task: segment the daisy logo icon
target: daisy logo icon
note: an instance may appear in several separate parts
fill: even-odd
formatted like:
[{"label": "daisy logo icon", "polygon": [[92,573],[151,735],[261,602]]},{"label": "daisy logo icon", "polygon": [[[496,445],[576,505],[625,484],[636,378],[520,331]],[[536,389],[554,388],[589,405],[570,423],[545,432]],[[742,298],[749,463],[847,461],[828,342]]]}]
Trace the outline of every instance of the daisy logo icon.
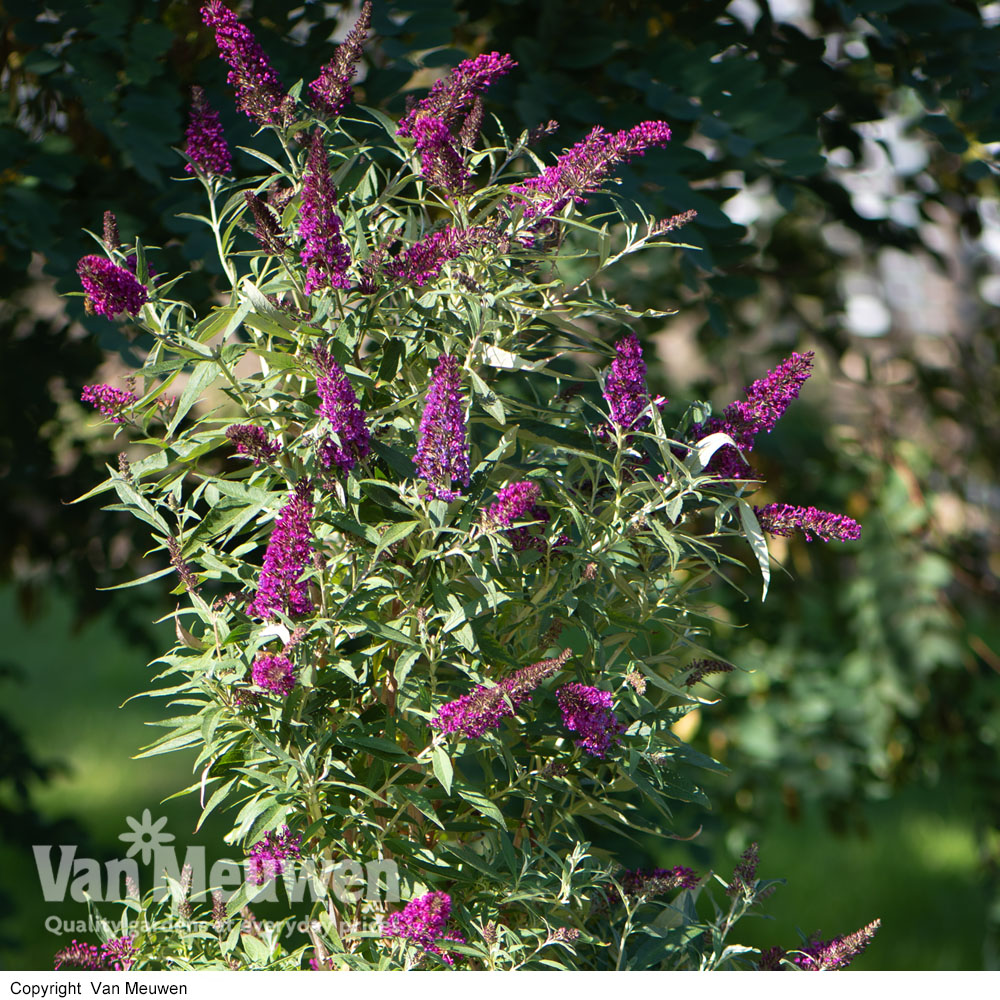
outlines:
[{"label": "daisy logo icon", "polygon": [[126,817],[126,821],[131,830],[118,836],[120,840],[131,844],[125,856],[130,857],[139,854],[144,865],[148,865],[155,852],[174,841],[175,835],[162,831],[167,822],[167,816],[160,817],[154,824],[150,809],[144,809],[140,822],[130,816]]}]

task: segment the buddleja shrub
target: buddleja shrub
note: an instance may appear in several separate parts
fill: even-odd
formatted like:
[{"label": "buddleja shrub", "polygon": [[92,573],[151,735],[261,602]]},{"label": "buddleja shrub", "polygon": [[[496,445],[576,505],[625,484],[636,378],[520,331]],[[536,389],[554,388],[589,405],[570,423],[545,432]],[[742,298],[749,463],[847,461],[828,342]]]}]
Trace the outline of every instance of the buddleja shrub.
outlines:
[{"label": "buddleja shrub", "polygon": [[[534,137],[484,139],[482,91],[516,64],[497,52],[462,62],[397,122],[353,102],[351,79],[368,31],[369,7],[313,83],[286,91],[250,32],[217,0],[204,7],[241,108],[260,126],[259,175],[236,178],[216,113],[196,91],[186,146],[188,182],[202,184],[225,282],[224,303],[200,317],[180,297],[184,277],[157,274],[142,243],[124,248],[109,212],[101,249],[78,266],[89,308],[111,319],[127,313],[148,337],[148,357],[127,387],[87,386],[83,395],[148,454],[121,465],[99,489],[146,523],[169,564],[138,583],[177,573],[176,646],[160,660],[175,713],[146,754],[191,750],[203,812],[233,815],[228,844],[246,853],[246,881],[230,898],[196,899],[176,882],[169,902],[132,898],[102,947],[75,943],[58,956],[62,966],[137,968],[604,968],[837,967],[863,948],[875,929],[762,957],[726,940],[734,922],[766,894],[753,847],[713,899],[708,878],[683,867],[629,872],[588,842],[588,832],[668,834],[672,801],[706,803],[699,776],[720,766],[681,741],[670,728],[697,704],[703,678],[732,668],[705,649],[697,592],[733,558],[720,548],[730,536],[746,537],[767,580],[766,530],[852,539],[859,526],[839,515],[779,504],[756,510],[743,498],[757,483],[746,459],[757,433],[770,430],[809,374],[811,355],[793,355],[718,416],[693,405],[668,432],[666,400],[650,398],[633,312],[602,292],[598,273],[635,251],[674,246],[665,237],[689,218],[655,221],[636,207],[597,219],[580,212],[616,169],[671,138],[666,123],[651,121],[614,134],[598,127],[546,168],[530,150]],[[294,869],[320,887],[301,946],[256,921],[247,905]],[[400,903],[332,890],[344,867],[391,861],[399,872]],[[150,918],[172,914],[185,918],[171,931]]]}]

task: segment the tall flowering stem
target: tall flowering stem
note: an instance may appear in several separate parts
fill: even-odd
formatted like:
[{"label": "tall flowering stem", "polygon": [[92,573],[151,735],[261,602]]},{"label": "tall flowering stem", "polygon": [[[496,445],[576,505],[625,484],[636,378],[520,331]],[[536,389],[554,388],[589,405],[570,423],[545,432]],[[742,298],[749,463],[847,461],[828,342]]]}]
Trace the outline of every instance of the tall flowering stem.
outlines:
[{"label": "tall flowering stem", "polygon": [[312,557],[312,536],[310,524],[313,508],[310,496],[311,485],[306,481],[300,483],[282,509],[267,547],[256,596],[247,609],[248,616],[269,619],[280,613],[292,616],[312,613],[313,604],[309,596],[307,583],[299,579]]},{"label": "tall flowering stem", "polygon": [[341,221],[336,211],[336,193],[331,179],[328,159],[321,131],[317,129],[313,134],[304,174],[298,232],[304,244],[300,254],[301,260],[307,267],[305,294],[327,287],[346,289],[350,286],[347,271],[350,264],[350,251],[342,235]]},{"label": "tall flowering stem", "polygon": [[87,310],[114,320],[121,313],[136,315],[148,299],[148,289],[136,279],[135,275],[125,268],[97,255],[87,255],[78,262],[77,271],[86,295]]},{"label": "tall flowering stem", "polygon": [[814,536],[825,542],[832,540],[853,541],[860,539],[861,527],[858,522],[848,516],[820,510],[812,506],[804,507],[778,503],[753,508],[762,529],[772,535],[789,536],[800,530],[808,541],[812,541]]},{"label": "tall flowering stem", "polygon": [[465,942],[465,937],[459,933],[448,929],[452,903],[450,895],[443,892],[431,892],[411,900],[402,910],[387,915],[382,925],[382,936],[389,938],[402,938],[436,955],[449,966],[454,964],[454,958],[441,947],[439,942],[446,941]]},{"label": "tall flowering stem", "polygon": [[308,84],[313,96],[313,106],[327,117],[338,116],[350,101],[353,95],[351,83],[370,29],[372,9],[371,0],[365,0],[356,23],[335,51],[333,58],[323,67],[317,79]]},{"label": "tall flowering stem", "polygon": [[418,477],[430,483],[430,497],[448,501],[456,500],[461,494],[451,488],[455,481],[465,488],[470,484],[469,453],[464,414],[464,400],[461,389],[461,374],[458,360],[450,355],[442,355],[439,359],[428,393],[420,425],[420,436],[414,461]]},{"label": "tall flowering stem", "polygon": [[225,175],[231,173],[232,167],[231,155],[218,114],[208,102],[201,87],[196,86],[192,88],[192,102],[188,127],[186,131],[185,153],[191,161],[185,167],[186,172],[194,173],[196,169],[208,176]]},{"label": "tall flowering stem", "polygon": [[205,24],[215,29],[215,38],[221,59],[231,67],[227,80],[235,89],[237,106],[248,116],[262,125],[278,124],[284,118],[285,94],[279,77],[253,34],[221,0],[209,0],[201,10],[202,18]]},{"label": "tall flowering stem", "polygon": [[321,402],[317,412],[326,419],[335,438],[326,437],[320,447],[320,458],[325,467],[335,466],[344,474],[353,469],[357,461],[366,458],[370,451],[370,433],[366,423],[366,413],[359,407],[356,394],[346,374],[328,351],[318,347],[314,355],[318,366],[317,389]]}]

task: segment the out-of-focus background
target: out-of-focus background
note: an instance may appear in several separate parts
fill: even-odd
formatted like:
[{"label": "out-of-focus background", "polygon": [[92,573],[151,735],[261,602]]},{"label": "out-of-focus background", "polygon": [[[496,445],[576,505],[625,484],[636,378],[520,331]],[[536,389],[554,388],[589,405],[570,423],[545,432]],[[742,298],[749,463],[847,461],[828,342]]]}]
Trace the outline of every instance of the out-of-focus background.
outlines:
[{"label": "out-of-focus background", "polygon": [[[358,101],[399,114],[406,89],[423,87],[470,53],[508,50],[521,65],[489,92],[488,108],[512,134],[555,118],[561,126],[543,148],[551,156],[599,125],[616,130],[648,117],[668,120],[675,138],[625,171],[619,191],[659,216],[698,210],[679,238],[697,248],[635,257],[609,276],[618,295],[635,306],[679,309],[671,319],[641,324],[653,387],[678,402],[699,397],[723,406],[793,349],[816,351],[816,373],[756,457],[768,480],[761,497],[849,513],[864,525],[860,544],[775,540],[772,551],[785,567],[761,606],[752,567],[738,580],[750,596],[718,590],[716,648],[743,669],[718,679],[722,700],[683,720],[683,734],[732,769],[712,791],[713,813],[678,813],[676,834],[696,840],[646,842],[634,862],[727,870],[751,839],[761,843],[761,874],[788,878],[769,903],[773,920],[740,925],[740,940],[795,947],[801,933],[844,934],[879,916],[884,926],[858,969],[982,969],[1000,965],[1000,618],[998,604],[1000,206],[995,158],[1000,145],[1000,4],[953,0],[702,0],[652,4],[636,0],[378,0]],[[149,663],[172,639],[156,619],[171,610],[166,586],[102,591],[149,571],[141,525],[94,502],[67,505],[100,480],[121,447],[78,401],[82,385],[121,376],[143,347],[126,328],[83,314],[74,268],[111,208],[127,241],[139,234],[159,272],[191,271],[184,293],[207,304],[215,276],[204,233],[176,213],[198,210],[196,184],[177,184],[189,86],[203,85],[235,145],[250,140],[249,121],[233,111],[224,70],[194,0],[0,0],[3,58],[0,116],[0,378],[0,582],[0,965],[43,969],[67,939],[45,932],[45,917],[85,914],[85,909],[42,900],[31,845],[80,844],[79,856],[120,856],[127,818],[150,808],[181,841],[210,843],[213,827],[192,836],[194,798],[162,799],[197,781],[183,755],[131,761],[163,705],[124,701],[149,683]],[[288,84],[315,76],[358,13],[344,4],[248,0],[238,7]]]}]

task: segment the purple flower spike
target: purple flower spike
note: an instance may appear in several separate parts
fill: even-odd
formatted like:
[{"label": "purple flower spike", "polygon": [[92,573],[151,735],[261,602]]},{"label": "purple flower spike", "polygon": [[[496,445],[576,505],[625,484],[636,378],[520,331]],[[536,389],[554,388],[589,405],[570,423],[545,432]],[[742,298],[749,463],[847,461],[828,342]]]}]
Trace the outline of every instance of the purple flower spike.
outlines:
[{"label": "purple flower spike", "polygon": [[297,859],[301,856],[301,835],[290,833],[287,827],[283,827],[276,835],[273,831],[268,831],[263,839],[254,844],[248,852],[247,877],[250,883],[259,886],[281,874],[284,870],[286,861]]},{"label": "purple flower spike", "polygon": [[192,88],[192,103],[186,137],[185,152],[192,162],[185,165],[186,172],[194,173],[196,168],[208,176],[229,174],[232,169],[231,156],[218,114],[207,101],[202,87],[196,86]]},{"label": "purple flower spike", "polygon": [[208,0],[201,12],[204,24],[215,28],[215,37],[220,56],[231,68],[226,80],[236,89],[237,107],[261,125],[276,124],[284,117],[285,97],[281,83],[268,58],[250,30],[240,22],[236,15],[219,0]]},{"label": "purple flower spike", "polygon": [[133,392],[122,390],[106,384],[85,386],[81,394],[81,401],[92,404],[104,415],[110,417],[112,423],[121,424],[125,422],[127,418],[123,415],[123,411],[134,404],[138,398]]},{"label": "purple flower spike", "polygon": [[130,971],[135,961],[135,954],[134,941],[132,935],[128,935],[111,939],[102,946],[102,957],[106,968],[116,971]]},{"label": "purple flower spike", "polygon": [[[471,176],[461,153],[461,145],[467,145],[472,130],[478,134],[477,118],[481,124],[482,110],[477,97],[498,78],[518,64],[508,55],[493,52],[462,61],[448,77],[436,81],[428,95],[414,106],[399,123],[398,135],[412,136],[421,159],[421,173],[428,181],[454,194],[461,194],[468,190]],[[455,135],[455,127],[460,125],[460,135]],[[471,117],[467,127],[464,119]]]},{"label": "purple flower spike", "polygon": [[564,152],[553,166],[546,168],[540,175],[510,189],[521,197],[514,203],[520,206],[526,219],[549,216],[558,212],[571,201],[579,205],[586,203],[586,194],[599,190],[613,168],[645,153],[648,148],[665,146],[672,136],[669,126],[663,121],[648,121],[629,129],[612,134],[597,125],[583,140]]},{"label": "purple flower spike", "polygon": [[[627,871],[617,878],[625,897],[631,899],[661,895],[676,889],[693,889],[698,883],[699,877],[692,869],[682,866],[676,866],[670,869],[654,869],[648,872],[641,870]],[[607,891],[607,900],[610,905],[619,902],[622,897],[614,886]]]},{"label": "purple flower spike", "polygon": [[147,288],[143,285],[125,268],[97,255],[87,255],[78,262],[77,271],[86,295],[86,306],[88,310],[111,319],[123,312],[136,316],[148,298]]},{"label": "purple flower spike", "polygon": [[414,898],[401,910],[388,915],[382,925],[383,937],[402,938],[438,956],[448,965],[454,965],[454,958],[439,946],[438,942],[449,941],[464,943],[466,939],[459,933],[447,929],[452,903],[449,895],[442,892],[431,892],[422,896]]},{"label": "purple flower spike", "polygon": [[[550,519],[549,512],[537,502],[540,492],[539,486],[529,481],[521,481],[510,484],[499,491],[496,502],[486,511],[486,520],[497,525],[508,527],[518,520],[529,520],[548,523]],[[545,538],[533,532],[533,527],[527,525],[511,529],[506,533],[515,551],[523,551],[530,548],[544,551],[547,545]],[[568,542],[567,536],[563,536],[555,543],[559,545]]]},{"label": "purple flower spike", "polygon": [[797,530],[801,530],[808,541],[812,541],[814,535],[824,542],[834,539],[842,541],[850,541],[859,540],[862,528],[858,522],[846,516],[820,510],[814,507],[801,507],[785,504],[774,503],[761,507],[754,507],[761,529],[773,535],[790,536]]},{"label": "purple flower spike", "polygon": [[[641,418],[643,411],[648,407],[650,399],[646,382],[646,366],[642,356],[642,348],[637,336],[631,331],[615,345],[617,358],[612,362],[603,395],[609,404],[612,422],[623,430],[636,430],[648,422],[648,418]],[[661,406],[667,401],[658,399],[657,404]]]},{"label": "purple flower spike", "polygon": [[271,463],[281,450],[281,444],[277,441],[272,442],[262,428],[251,425],[239,425],[231,425],[226,431],[226,436],[236,447],[237,453],[252,458],[254,465],[258,467],[265,463]]},{"label": "purple flower spike", "polygon": [[516,709],[527,700],[544,679],[556,673],[572,655],[571,650],[567,649],[557,657],[541,661],[519,669],[491,688],[481,684],[472,692],[442,706],[438,713],[430,722],[430,726],[446,733],[459,733],[467,739],[478,739],[489,729],[497,729],[504,718],[511,717]]},{"label": "purple flower spike", "polygon": [[562,714],[563,722],[569,731],[581,734],[575,741],[577,746],[596,757],[604,759],[613,743],[619,742],[619,736],[625,728],[617,719],[614,713],[611,693],[578,683],[564,685],[557,693],[557,698]]},{"label": "purple flower spike", "polygon": [[79,942],[73,939],[70,945],[56,953],[54,957],[54,970],[67,969],[98,971],[107,969],[99,946]]},{"label": "purple flower spike", "polygon": [[855,958],[864,952],[881,926],[881,921],[877,919],[855,932],[825,942],[814,940],[796,955],[792,956],[791,961],[802,969],[808,971],[834,970],[845,967]]},{"label": "purple flower spike", "polygon": [[409,247],[384,266],[384,274],[396,280],[421,287],[439,275],[445,263],[473,250],[487,246],[502,246],[498,232],[491,226],[478,226],[462,229],[449,226],[434,233]]},{"label": "purple flower spike", "polygon": [[349,287],[347,272],[350,262],[350,251],[342,236],[340,219],[336,211],[336,194],[329,171],[329,165],[321,131],[316,130],[313,135],[303,178],[302,198],[298,233],[305,243],[300,255],[307,268],[305,294],[326,287],[345,289]]},{"label": "purple flower spike", "polygon": [[255,659],[252,666],[252,676],[253,682],[256,686],[272,692],[282,697],[287,697],[294,688],[296,680],[294,668],[289,658],[283,654],[274,654],[265,652],[258,655]]},{"label": "purple flower spike", "polygon": [[[697,441],[710,434],[720,432],[728,434],[744,452],[752,450],[757,434],[763,431],[770,433],[791,402],[798,396],[803,384],[810,376],[814,353],[793,354],[765,376],[745,388],[746,399],[734,402],[727,406],[721,417],[712,417],[703,425],[695,425],[692,429],[692,440]],[[726,446],[716,452],[707,470],[720,478],[731,479],[752,478],[755,474],[734,448]]]},{"label": "purple flower spike", "polygon": [[371,0],[365,0],[358,19],[336,50],[332,59],[322,69],[318,78],[309,85],[312,92],[314,107],[330,118],[340,114],[353,96],[351,82],[370,29],[372,6]]},{"label": "purple flower spike", "polygon": [[281,511],[267,547],[256,596],[247,609],[248,616],[271,620],[279,612],[291,616],[311,613],[313,609],[306,582],[299,580],[312,556],[312,538],[310,524],[313,509],[309,482],[301,482]]},{"label": "purple flower spike", "polygon": [[370,434],[365,421],[366,413],[359,407],[355,392],[347,376],[326,349],[318,348],[314,354],[320,370],[317,380],[317,388],[321,401],[318,413],[327,420],[337,440],[327,437],[320,446],[320,457],[325,468],[335,464],[342,473],[350,472],[358,460],[364,459],[370,453]]},{"label": "purple flower spike", "polygon": [[418,477],[430,483],[429,497],[451,502],[461,496],[460,492],[452,490],[452,483],[457,482],[466,488],[470,484],[469,454],[464,415],[464,401],[461,390],[461,373],[457,359],[449,355],[442,355],[439,359],[427,396],[420,426],[420,437],[414,461]]},{"label": "purple flower spike", "polygon": [[506,74],[517,65],[510,55],[493,52],[462,61],[448,76],[435,82],[428,95],[403,117],[398,126],[398,134],[405,136],[413,135],[413,126],[423,117],[439,118],[450,130],[473,107],[476,95],[482,93],[500,77]]},{"label": "purple flower spike", "polygon": [[466,193],[470,188],[471,174],[458,148],[454,137],[443,119],[428,116],[420,119],[413,126],[415,148],[421,157],[421,174],[429,182],[455,195]]}]

